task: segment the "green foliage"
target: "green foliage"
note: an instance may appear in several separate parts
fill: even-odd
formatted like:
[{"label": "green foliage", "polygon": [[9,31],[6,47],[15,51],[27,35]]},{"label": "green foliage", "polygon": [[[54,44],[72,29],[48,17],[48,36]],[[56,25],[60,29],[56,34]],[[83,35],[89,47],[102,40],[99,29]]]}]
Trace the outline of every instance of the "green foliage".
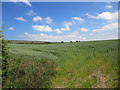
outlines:
[{"label": "green foliage", "polygon": [[50,86],[50,78],[52,78],[56,72],[55,69],[56,67],[54,63],[52,62],[44,61],[44,63],[39,62],[41,61],[36,61],[25,59],[24,60],[18,59],[13,59],[11,62],[9,71],[8,71],[10,75],[9,75],[6,85],[3,87],[12,88],[49,88]]},{"label": "green foliage", "polygon": [[1,51],[2,55],[1,53],[2,57],[2,84],[3,86],[8,76],[8,61],[10,58],[7,44],[7,41],[5,41],[2,34],[3,30],[4,27],[2,25],[0,32],[1,45],[2,49],[1,47],[2,50]]}]

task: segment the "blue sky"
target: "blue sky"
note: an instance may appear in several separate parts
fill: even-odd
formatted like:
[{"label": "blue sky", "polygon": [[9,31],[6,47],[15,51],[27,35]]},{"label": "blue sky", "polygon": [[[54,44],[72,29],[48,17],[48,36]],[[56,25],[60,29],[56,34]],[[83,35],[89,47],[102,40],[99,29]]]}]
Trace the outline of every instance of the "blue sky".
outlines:
[{"label": "blue sky", "polygon": [[118,3],[116,2],[112,2],[108,3],[104,2],[73,2],[28,2],[28,0],[20,0],[23,2],[13,2],[13,0],[10,1],[12,2],[3,2],[2,5],[2,21],[3,25],[5,25],[4,35],[6,39],[13,40],[25,40],[44,41],[72,41],[81,40],[79,41],[99,40],[114,39],[118,38],[118,19]]}]

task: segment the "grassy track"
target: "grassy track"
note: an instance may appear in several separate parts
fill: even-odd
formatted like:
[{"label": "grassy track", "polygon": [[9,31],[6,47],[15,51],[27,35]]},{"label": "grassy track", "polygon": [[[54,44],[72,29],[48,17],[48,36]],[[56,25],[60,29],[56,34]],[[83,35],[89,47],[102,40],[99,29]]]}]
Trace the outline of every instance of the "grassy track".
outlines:
[{"label": "grassy track", "polygon": [[[9,44],[11,54],[14,58],[10,63],[10,70],[8,71],[12,71],[14,69],[18,68],[18,70],[14,73],[17,73],[16,78],[12,81],[11,85],[10,82],[6,82],[6,86],[4,87],[25,87],[25,82],[27,87],[42,87],[63,88],[80,88],[99,87],[97,88],[104,87],[118,87],[118,41],[116,40],[110,40],[106,41],[96,41],[82,42],[70,43],[50,44]],[[46,85],[40,84],[42,82],[40,81],[42,77],[46,78],[41,80],[45,80],[47,81],[42,81]],[[28,84],[29,81],[30,82],[29,78],[33,78],[31,84]],[[44,72],[47,72],[46,76],[44,76],[43,73]],[[34,77],[36,77],[36,81],[39,81],[35,83],[34,79]],[[20,77],[19,76],[22,72],[22,76],[24,75],[24,77]],[[10,77],[13,78],[13,72]],[[22,82],[21,79],[25,80],[27,81]],[[20,73],[19,73],[20,69],[22,69]],[[41,73],[43,76],[41,77],[40,78]],[[7,80],[11,80],[10,78]],[[43,67],[43,69],[40,68]],[[45,77],[49,76],[48,77],[48,78]],[[43,71],[42,73],[41,70]],[[55,72],[54,74],[52,73]],[[35,85],[32,84],[34,83]]]}]

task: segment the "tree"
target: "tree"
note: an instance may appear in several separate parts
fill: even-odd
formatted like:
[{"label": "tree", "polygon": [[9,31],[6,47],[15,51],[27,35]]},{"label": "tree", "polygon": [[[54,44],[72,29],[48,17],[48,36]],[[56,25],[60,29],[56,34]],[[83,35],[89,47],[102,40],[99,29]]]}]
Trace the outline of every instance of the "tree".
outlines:
[{"label": "tree", "polygon": [[72,43],[72,41],[69,42]]},{"label": "tree", "polygon": [[8,42],[11,42],[9,39]]},{"label": "tree", "polygon": [[76,42],[78,42],[77,40]]},{"label": "tree", "polygon": [[61,43],[64,43],[64,41],[61,41]]}]

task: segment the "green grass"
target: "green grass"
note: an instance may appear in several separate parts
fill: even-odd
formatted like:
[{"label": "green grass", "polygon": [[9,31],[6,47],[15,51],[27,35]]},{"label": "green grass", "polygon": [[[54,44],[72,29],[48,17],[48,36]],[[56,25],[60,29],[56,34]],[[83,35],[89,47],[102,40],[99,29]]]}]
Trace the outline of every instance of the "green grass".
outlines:
[{"label": "green grass", "polygon": [[[77,88],[102,87],[118,87],[118,41],[116,40],[110,40],[106,41],[95,41],[83,42],[69,43],[49,44],[9,44],[11,56],[14,58],[12,61],[9,61],[10,65],[10,70],[8,71],[12,71],[15,68],[14,72],[18,74],[17,75],[16,78],[12,81],[12,85],[11,83],[6,81],[6,83],[5,87],[25,87],[25,83],[27,83],[26,86],[30,87],[42,87],[63,88]],[[49,73],[50,75],[47,75],[40,77],[40,75],[44,72],[41,72],[41,68],[44,68],[45,72]],[[40,85],[41,81],[39,81],[42,77],[46,78],[48,76],[48,78],[46,79],[42,79],[45,85],[41,84]],[[31,84],[29,84],[29,78],[33,78]],[[13,78],[13,72],[10,77],[12,78]],[[35,82],[34,80],[35,76],[37,78]],[[8,81],[12,79],[10,79],[9,77]],[[19,69],[17,71],[16,67],[17,68]],[[36,68],[35,72],[34,68]],[[24,77],[20,77],[23,76],[24,74]],[[37,83],[33,83],[36,82],[37,80]],[[23,73],[23,75],[20,74]],[[52,73],[55,72],[54,74]],[[38,74],[36,75],[33,74]]]}]

